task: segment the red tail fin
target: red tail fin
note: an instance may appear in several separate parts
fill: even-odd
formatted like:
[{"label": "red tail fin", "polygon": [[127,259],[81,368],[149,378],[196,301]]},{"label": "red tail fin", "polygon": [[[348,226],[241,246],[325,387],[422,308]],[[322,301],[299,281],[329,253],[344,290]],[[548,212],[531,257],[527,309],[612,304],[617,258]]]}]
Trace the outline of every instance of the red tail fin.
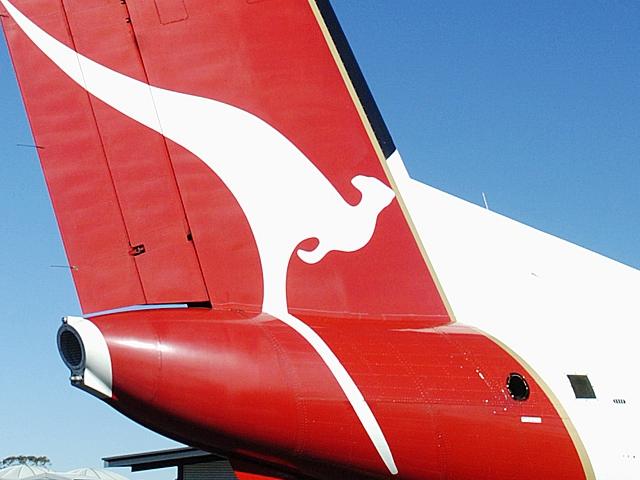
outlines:
[{"label": "red tail fin", "polygon": [[254,309],[351,313],[357,315],[430,315],[437,323],[449,321],[446,308],[392,187],[385,162],[396,150],[327,1],[301,2],[254,2],[191,0],[128,0],[125,5],[92,0],[41,0],[37,2],[1,0],[11,17],[3,20],[36,140],[65,244],[84,311],[95,311],[129,304],[210,301],[216,305]]}]

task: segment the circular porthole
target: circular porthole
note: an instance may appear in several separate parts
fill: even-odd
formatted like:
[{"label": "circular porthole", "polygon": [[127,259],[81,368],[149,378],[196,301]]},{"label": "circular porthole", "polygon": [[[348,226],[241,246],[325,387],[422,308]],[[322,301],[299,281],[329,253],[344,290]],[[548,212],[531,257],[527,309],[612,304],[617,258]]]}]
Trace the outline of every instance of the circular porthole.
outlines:
[{"label": "circular porthole", "polygon": [[524,401],[529,398],[530,392],[529,386],[525,378],[521,374],[517,373],[511,373],[508,377],[506,386],[512,398],[517,401]]}]

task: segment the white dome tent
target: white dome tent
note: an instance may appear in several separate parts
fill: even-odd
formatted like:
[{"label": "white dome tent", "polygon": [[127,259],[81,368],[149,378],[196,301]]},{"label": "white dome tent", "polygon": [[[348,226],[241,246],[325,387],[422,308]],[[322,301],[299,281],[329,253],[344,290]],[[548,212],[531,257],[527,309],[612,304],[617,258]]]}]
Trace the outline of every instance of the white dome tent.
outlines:
[{"label": "white dome tent", "polygon": [[0,480],[128,480],[127,478],[119,474],[101,469],[87,468],[81,468],[72,470],[68,472],[53,472],[45,468],[25,465],[18,465],[5,468],[0,470]]},{"label": "white dome tent", "polygon": [[62,475],[69,478],[73,480],[128,480],[127,478],[117,473],[108,471],[104,469],[86,468],[79,468],[63,473]]},{"label": "white dome tent", "polygon": [[16,465],[0,469],[0,480],[25,480],[39,475],[48,473],[50,471],[47,469],[42,467],[25,465]]}]

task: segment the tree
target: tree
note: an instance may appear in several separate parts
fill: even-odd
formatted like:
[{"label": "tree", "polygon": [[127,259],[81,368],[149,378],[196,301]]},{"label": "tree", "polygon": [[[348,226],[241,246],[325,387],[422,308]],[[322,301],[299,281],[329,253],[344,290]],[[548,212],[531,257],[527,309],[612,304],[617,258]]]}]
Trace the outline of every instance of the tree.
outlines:
[{"label": "tree", "polygon": [[47,467],[51,465],[51,462],[47,456],[31,456],[20,455],[16,456],[10,456],[6,457],[0,461],[0,468],[3,468],[16,465],[27,465],[32,466]]}]

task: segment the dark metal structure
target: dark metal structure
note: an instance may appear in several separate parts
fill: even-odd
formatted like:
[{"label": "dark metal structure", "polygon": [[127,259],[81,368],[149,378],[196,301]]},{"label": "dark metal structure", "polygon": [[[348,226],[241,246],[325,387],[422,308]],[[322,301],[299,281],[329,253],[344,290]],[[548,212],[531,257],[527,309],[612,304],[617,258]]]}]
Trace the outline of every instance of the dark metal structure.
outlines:
[{"label": "dark metal structure", "polygon": [[177,467],[177,480],[237,480],[237,477],[227,459],[218,455],[191,447],[171,449],[102,458],[106,467],[130,467],[132,472],[151,470],[172,467]]}]

